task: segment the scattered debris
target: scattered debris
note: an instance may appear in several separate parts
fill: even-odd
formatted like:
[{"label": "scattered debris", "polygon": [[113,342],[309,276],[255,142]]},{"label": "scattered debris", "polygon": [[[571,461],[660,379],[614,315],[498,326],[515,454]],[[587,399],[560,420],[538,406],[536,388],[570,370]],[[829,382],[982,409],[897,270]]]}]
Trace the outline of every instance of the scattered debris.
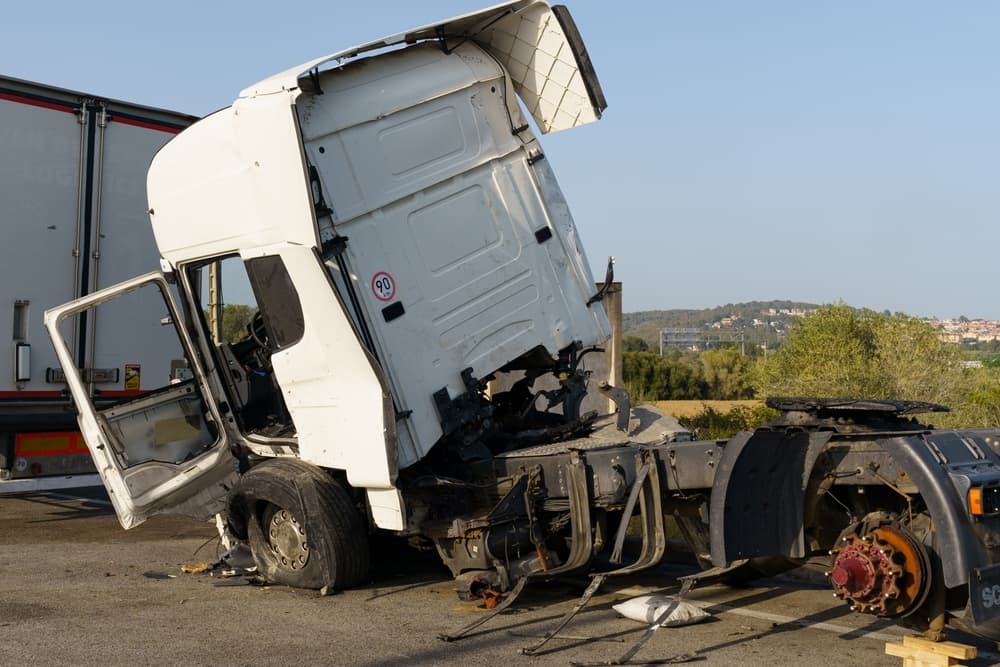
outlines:
[{"label": "scattered debris", "polygon": [[237,543],[221,555],[220,561],[224,562],[233,568],[242,569],[249,571],[256,571],[256,565],[249,547],[243,543]]},{"label": "scattered debris", "polygon": [[180,569],[182,573],[190,574],[194,574],[206,572],[212,569],[214,566],[206,562],[200,562],[202,563],[182,564]]},{"label": "scattered debris", "polygon": [[659,624],[664,627],[677,627],[699,623],[711,617],[709,613],[691,603],[671,597],[658,595],[645,595],[614,605],[613,609],[626,618],[643,623],[648,624],[659,618],[671,604],[676,606]]},{"label": "scattered debris", "polygon": [[187,574],[202,574],[207,573],[212,577],[224,580],[231,580],[224,583],[216,581],[215,586],[239,586],[251,584],[262,585],[268,583],[258,576],[255,562],[248,547],[243,544],[237,544],[223,553],[219,560],[213,563],[206,562],[182,564],[180,568],[181,572]]},{"label": "scattered debris", "polygon": [[143,577],[150,579],[159,580],[172,579],[176,578],[176,575],[162,572],[147,571],[143,573]]},{"label": "scattered debris", "polygon": [[496,608],[498,604],[503,598],[502,594],[491,587],[487,587],[481,591],[482,598],[485,608],[491,610]]}]

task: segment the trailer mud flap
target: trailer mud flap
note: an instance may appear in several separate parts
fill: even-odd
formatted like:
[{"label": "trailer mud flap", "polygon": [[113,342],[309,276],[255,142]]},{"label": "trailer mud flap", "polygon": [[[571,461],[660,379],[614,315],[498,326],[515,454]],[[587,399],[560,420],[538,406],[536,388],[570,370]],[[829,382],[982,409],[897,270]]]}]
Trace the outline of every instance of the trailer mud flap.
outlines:
[{"label": "trailer mud flap", "polygon": [[1000,564],[986,567],[973,569],[969,577],[969,596],[973,621],[977,626],[989,623],[996,623],[1000,618]]},{"label": "trailer mud flap", "polygon": [[805,556],[803,527],[804,494],[810,473],[822,449],[831,436],[831,432],[763,431],[738,435],[726,444],[713,487],[710,506],[711,545],[712,561],[715,566],[724,567],[733,561],[761,556],[778,555],[796,558]]}]

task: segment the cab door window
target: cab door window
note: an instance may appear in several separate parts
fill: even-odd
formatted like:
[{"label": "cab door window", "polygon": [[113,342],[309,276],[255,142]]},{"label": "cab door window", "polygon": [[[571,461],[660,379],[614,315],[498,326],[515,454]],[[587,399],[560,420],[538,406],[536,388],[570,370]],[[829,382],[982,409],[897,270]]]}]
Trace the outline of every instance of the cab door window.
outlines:
[{"label": "cab door window", "polygon": [[235,416],[244,433],[270,437],[281,437],[291,434],[290,420],[271,368],[270,357],[277,347],[274,333],[261,309],[245,263],[239,256],[231,255],[195,265],[188,269],[189,281],[198,298],[201,316],[212,343],[223,381],[229,393]]}]

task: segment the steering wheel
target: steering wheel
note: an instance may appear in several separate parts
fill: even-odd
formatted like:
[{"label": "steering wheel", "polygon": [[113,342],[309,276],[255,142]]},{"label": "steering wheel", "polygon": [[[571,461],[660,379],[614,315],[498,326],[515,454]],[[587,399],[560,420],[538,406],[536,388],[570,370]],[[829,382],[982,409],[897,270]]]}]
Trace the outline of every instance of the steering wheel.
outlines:
[{"label": "steering wheel", "polygon": [[247,327],[250,338],[265,352],[271,352],[271,347],[267,334],[262,315],[259,308],[253,312]]}]

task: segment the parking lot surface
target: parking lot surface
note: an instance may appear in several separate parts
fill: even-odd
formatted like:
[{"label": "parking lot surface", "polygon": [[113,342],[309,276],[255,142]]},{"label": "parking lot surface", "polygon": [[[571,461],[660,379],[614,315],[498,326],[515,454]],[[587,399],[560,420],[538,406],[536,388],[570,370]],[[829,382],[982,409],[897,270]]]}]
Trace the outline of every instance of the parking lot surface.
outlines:
[{"label": "parking lot surface", "polygon": [[[432,554],[421,554],[401,544],[379,542],[375,551],[376,567],[370,585],[326,596],[279,586],[242,585],[245,579],[181,573],[180,565],[214,561],[219,550],[214,525],[160,517],[126,533],[99,492],[88,499],[57,495],[0,496],[0,665],[370,665],[401,664],[568,665],[572,662],[607,662],[623,654],[641,635],[645,626],[618,616],[610,605],[641,594],[677,592],[676,577],[692,571],[684,564],[668,564],[652,572],[608,582],[571,624],[537,656],[520,655],[519,649],[533,643],[569,611],[587,583],[585,579],[530,585],[511,609],[458,642],[446,643],[436,637],[465,625],[486,612],[479,604],[457,600],[447,571]],[[697,665],[900,665],[900,659],[884,655],[885,644],[907,634],[901,626],[848,612],[826,589],[799,578],[781,576],[738,589],[715,585],[694,589],[688,598],[714,615],[707,623],[680,628],[662,628],[635,657],[632,664],[654,663],[674,659]],[[995,645],[953,632],[949,639],[976,644],[981,656],[968,664],[980,666],[1000,663]]]}]

